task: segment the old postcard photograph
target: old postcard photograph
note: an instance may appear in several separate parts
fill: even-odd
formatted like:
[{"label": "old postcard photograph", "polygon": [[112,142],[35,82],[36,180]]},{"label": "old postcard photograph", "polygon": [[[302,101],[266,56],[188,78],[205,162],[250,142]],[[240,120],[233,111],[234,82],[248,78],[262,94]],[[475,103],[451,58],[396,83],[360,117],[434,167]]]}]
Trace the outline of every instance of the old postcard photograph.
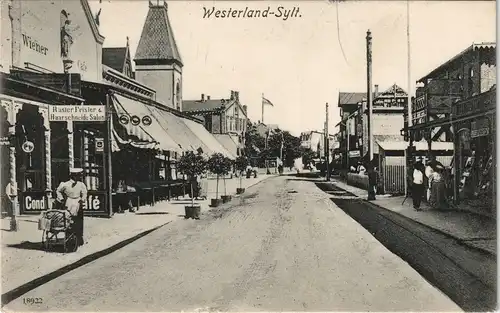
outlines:
[{"label": "old postcard photograph", "polygon": [[263,1],[113,0],[0,0],[0,174],[1,311],[6,312],[488,312],[497,310],[496,103],[496,1],[366,1],[344,0]]}]

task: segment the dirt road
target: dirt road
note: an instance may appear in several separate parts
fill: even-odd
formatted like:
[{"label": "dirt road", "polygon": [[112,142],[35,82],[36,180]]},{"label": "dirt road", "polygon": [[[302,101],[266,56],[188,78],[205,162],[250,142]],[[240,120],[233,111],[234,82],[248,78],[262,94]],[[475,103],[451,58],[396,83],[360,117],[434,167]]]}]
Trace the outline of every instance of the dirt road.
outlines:
[{"label": "dirt road", "polygon": [[[406,263],[389,251],[369,233],[341,210],[314,183],[291,177],[275,177],[248,189],[242,198],[233,200],[230,204],[208,213],[199,221],[183,220],[170,224],[115,252],[66,274],[28,293],[7,305],[7,310],[138,311],[325,311],[461,311],[457,305],[426,281]],[[22,299],[39,298],[43,304],[25,305]]]}]

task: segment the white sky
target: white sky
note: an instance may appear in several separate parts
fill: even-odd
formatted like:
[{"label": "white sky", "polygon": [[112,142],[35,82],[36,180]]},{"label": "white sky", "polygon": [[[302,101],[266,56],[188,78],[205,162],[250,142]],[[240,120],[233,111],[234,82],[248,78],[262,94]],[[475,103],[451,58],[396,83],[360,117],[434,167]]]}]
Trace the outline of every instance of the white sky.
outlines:
[{"label": "white sky", "polygon": [[[280,2],[276,1],[169,1],[169,15],[184,64],[183,73],[183,99],[198,99],[202,92],[216,98],[229,96],[231,90],[240,90],[240,100],[248,106],[250,118],[254,121],[261,120],[261,92],[274,103],[276,107],[266,107],[265,122],[275,124],[297,135],[302,131],[323,129],[325,117],[325,102],[330,104],[329,132],[334,132],[334,126],[340,119],[337,104],[339,91],[353,91],[366,92],[366,30],[371,29],[373,40],[373,84],[378,84],[381,92],[395,83],[408,90],[407,76],[406,1],[367,1],[343,2],[339,4],[340,37],[347,61],[343,58],[338,39],[336,5],[325,1]],[[496,17],[495,2],[463,1],[430,2],[414,1],[410,5],[412,83],[475,42],[496,42]],[[124,46],[128,35],[133,59],[148,10],[148,1],[103,0],[101,4],[97,1],[90,1],[94,13],[102,7],[100,31],[105,37],[104,47]],[[274,10],[281,5],[287,8],[299,7],[302,17],[284,21],[277,18],[241,19],[203,19],[203,7],[223,9],[232,8],[266,9],[269,5]],[[414,82],[411,87],[414,94]]]}]

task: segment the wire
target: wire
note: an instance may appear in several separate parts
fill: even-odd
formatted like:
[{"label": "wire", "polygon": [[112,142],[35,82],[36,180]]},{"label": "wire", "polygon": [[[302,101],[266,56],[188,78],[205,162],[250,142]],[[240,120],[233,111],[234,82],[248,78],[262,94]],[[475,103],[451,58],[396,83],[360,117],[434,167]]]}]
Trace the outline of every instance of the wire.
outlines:
[{"label": "wire", "polygon": [[340,0],[334,0],[336,4],[336,21],[338,38],[338,42],[344,59],[348,66],[350,66],[349,62],[344,51],[341,41],[340,36],[340,32],[339,13],[339,9],[338,5]]}]

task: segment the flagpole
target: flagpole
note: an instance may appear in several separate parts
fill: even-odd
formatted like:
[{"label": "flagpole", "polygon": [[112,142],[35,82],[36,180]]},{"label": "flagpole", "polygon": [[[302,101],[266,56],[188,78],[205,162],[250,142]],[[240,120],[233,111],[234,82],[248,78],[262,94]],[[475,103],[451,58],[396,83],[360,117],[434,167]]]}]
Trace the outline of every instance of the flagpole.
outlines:
[{"label": "flagpole", "polygon": [[264,93],[262,93],[262,97],[261,101],[262,107],[262,117],[261,121],[263,125],[264,123]]}]

